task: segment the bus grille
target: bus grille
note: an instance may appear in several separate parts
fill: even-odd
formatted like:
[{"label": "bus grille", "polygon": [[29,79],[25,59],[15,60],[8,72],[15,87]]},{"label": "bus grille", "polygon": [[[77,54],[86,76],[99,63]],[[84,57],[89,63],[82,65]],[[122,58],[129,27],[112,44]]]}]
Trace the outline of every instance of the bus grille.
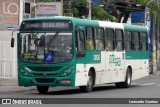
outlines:
[{"label": "bus grille", "polygon": [[[35,76],[39,76],[43,77],[43,74],[39,74],[31,73]],[[47,74],[47,76],[57,76],[57,74]]]},{"label": "bus grille", "polygon": [[34,71],[44,71],[49,72],[50,71],[51,72],[56,71],[62,68],[63,67],[27,67],[30,69]]}]

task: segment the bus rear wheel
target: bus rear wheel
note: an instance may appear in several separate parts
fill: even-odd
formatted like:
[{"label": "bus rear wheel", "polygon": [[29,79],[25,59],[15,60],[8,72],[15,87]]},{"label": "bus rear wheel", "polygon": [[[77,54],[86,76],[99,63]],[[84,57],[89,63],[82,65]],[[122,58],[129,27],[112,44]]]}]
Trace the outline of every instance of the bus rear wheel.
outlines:
[{"label": "bus rear wheel", "polygon": [[87,85],[85,86],[80,86],[80,89],[83,91],[88,92],[88,93],[92,91],[93,87],[93,74],[91,72],[88,74],[88,78]]},{"label": "bus rear wheel", "polygon": [[120,82],[115,84],[117,88],[127,88],[131,87],[131,83],[132,79],[131,69],[129,68],[127,68],[127,70],[126,77],[124,82]]},{"label": "bus rear wheel", "polygon": [[40,94],[44,94],[47,93],[47,92],[49,88],[49,86],[37,86],[37,89]]}]

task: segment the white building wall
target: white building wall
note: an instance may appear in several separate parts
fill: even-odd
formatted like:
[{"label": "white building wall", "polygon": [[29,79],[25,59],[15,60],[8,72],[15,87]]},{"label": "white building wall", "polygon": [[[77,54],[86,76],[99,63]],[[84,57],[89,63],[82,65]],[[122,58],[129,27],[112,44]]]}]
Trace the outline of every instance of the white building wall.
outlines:
[{"label": "white building wall", "polygon": [[16,36],[17,32],[12,33],[14,34],[15,42],[15,47],[13,48],[11,48],[11,42],[10,44],[11,39],[12,31],[0,31],[0,79],[4,78],[7,79],[16,79],[17,77],[17,43]]}]

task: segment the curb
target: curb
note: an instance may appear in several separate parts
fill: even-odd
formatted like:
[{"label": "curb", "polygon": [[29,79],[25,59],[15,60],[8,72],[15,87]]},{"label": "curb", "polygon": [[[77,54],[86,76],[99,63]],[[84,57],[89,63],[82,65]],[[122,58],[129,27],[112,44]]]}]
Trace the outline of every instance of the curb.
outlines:
[{"label": "curb", "polygon": [[0,86],[18,86],[18,80],[16,79],[0,79]]}]

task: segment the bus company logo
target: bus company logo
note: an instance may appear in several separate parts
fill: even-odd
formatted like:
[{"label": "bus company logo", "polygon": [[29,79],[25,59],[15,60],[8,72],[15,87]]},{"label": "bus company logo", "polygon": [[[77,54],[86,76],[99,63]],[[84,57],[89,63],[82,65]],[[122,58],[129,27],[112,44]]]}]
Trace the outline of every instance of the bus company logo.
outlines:
[{"label": "bus company logo", "polygon": [[2,99],[2,104],[11,104],[11,99]]},{"label": "bus company logo", "polygon": [[121,66],[121,59],[119,57],[115,57],[115,56],[116,55],[113,54],[109,55],[109,63],[111,64],[115,64],[115,66]]},{"label": "bus company logo", "polygon": [[94,60],[100,60],[100,55],[94,55]]}]

